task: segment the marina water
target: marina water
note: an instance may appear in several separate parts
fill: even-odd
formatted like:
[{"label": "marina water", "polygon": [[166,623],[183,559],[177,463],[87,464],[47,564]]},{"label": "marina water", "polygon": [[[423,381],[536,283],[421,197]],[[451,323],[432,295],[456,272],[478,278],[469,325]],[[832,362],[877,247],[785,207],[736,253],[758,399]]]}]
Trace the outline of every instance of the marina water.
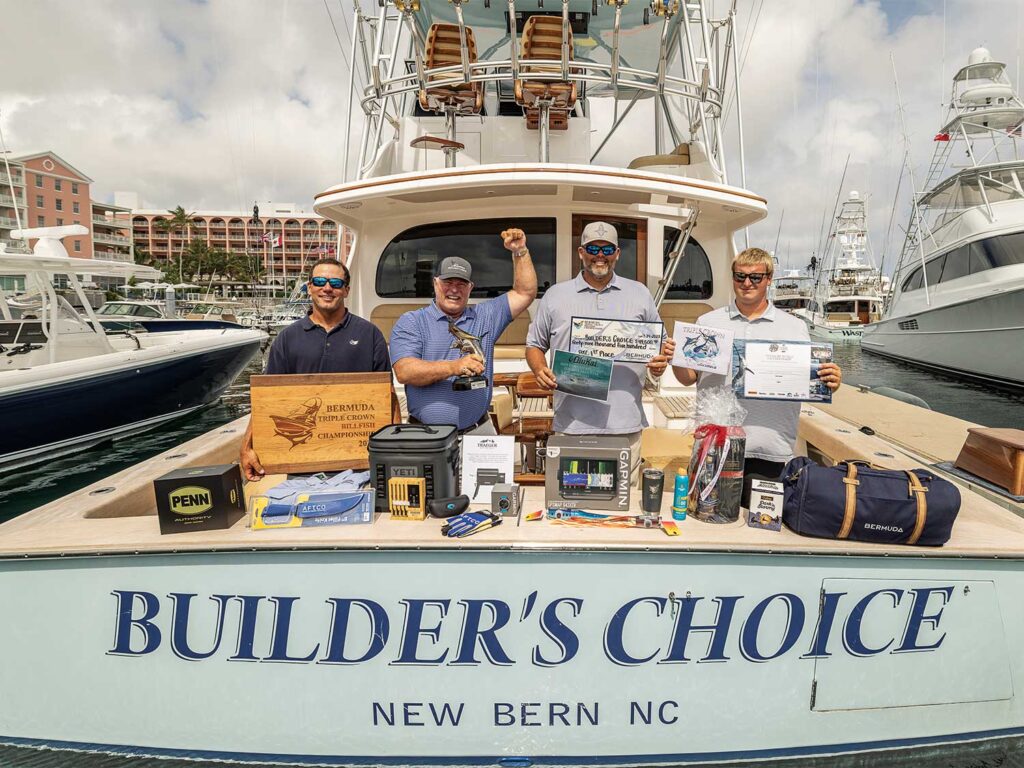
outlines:
[{"label": "marina water", "polygon": [[[261,373],[266,361],[267,350],[262,350],[217,404],[198,413],[136,436],[122,439],[52,461],[10,471],[0,477],[0,521],[7,520],[99,480],[244,415],[249,409],[249,376]],[[863,352],[858,344],[835,344],[835,358],[844,371],[844,386],[890,387],[923,399],[933,410],[986,426],[1024,429],[1024,393],[1003,392],[990,387],[927,372],[911,366]],[[866,423],[870,424],[869,415],[865,414]]]}]

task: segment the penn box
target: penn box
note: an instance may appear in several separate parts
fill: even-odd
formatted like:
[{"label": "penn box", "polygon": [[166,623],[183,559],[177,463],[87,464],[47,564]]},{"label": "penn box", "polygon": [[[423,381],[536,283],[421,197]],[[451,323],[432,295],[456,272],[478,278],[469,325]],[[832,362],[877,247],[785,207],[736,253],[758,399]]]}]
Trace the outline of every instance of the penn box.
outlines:
[{"label": "penn box", "polygon": [[154,485],[161,534],[165,534],[222,529],[229,528],[244,515],[245,507],[240,469],[237,464],[200,467],[186,467],[174,470],[155,480]]}]

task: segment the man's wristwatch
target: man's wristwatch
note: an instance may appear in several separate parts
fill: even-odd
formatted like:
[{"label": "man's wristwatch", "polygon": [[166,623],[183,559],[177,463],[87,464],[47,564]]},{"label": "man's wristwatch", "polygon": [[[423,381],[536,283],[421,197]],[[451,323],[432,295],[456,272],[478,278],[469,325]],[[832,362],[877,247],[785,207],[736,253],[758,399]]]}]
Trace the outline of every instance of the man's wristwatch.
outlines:
[{"label": "man's wristwatch", "polygon": [[529,249],[526,247],[517,250],[513,252],[513,255],[518,258],[523,256],[529,253]]}]

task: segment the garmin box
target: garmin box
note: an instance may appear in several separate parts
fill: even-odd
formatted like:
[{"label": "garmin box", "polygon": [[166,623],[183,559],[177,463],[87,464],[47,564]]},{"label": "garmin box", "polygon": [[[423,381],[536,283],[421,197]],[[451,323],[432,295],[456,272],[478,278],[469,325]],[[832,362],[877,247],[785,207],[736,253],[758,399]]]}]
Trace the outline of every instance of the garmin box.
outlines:
[{"label": "garmin box", "polygon": [[238,464],[200,467],[186,467],[174,470],[155,480],[154,485],[161,534],[167,534],[229,528],[245,514],[245,504],[240,470]]},{"label": "garmin box", "polygon": [[425,502],[457,496],[460,461],[458,429],[452,425],[392,424],[379,429],[370,436],[368,441],[370,480],[375,489],[375,508],[377,512],[389,512],[388,481],[393,478],[423,479],[425,486]]},{"label": "garmin box", "polygon": [[546,449],[545,476],[545,501],[547,509],[571,509],[616,511],[625,514],[629,514],[630,498],[631,449],[627,437],[605,435],[569,435],[558,433],[549,438]]}]

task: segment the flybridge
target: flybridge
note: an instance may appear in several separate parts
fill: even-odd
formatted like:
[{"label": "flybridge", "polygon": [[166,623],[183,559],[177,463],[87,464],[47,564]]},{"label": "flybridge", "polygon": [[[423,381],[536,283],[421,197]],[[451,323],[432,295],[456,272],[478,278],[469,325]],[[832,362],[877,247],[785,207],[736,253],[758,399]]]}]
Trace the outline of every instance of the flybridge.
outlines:
[{"label": "flybridge", "polygon": [[[549,137],[590,114],[591,99],[605,97],[629,102],[620,110],[617,103],[611,127],[590,158],[596,157],[641,97],[654,100],[654,132],[647,140],[656,155],[668,155],[697,142],[722,181],[727,181],[722,151],[724,115],[732,103],[740,125],[734,0],[724,18],[711,19],[704,3],[654,0],[648,4],[626,0],[567,0],[545,7],[542,0],[451,0],[388,0],[373,19],[356,4],[352,38],[348,136],[363,136],[357,178],[379,175],[391,137],[384,134],[388,126],[400,134],[403,117],[444,116],[444,137],[432,134],[430,128],[413,138],[413,148],[443,152],[446,166],[457,166],[461,153],[474,154],[457,137],[456,122],[468,118],[521,117],[523,130],[536,133],[537,156],[542,163],[560,159],[550,155]],[[364,130],[353,132],[351,123],[357,98],[364,114]],[[346,165],[345,180],[352,180]]]}]

